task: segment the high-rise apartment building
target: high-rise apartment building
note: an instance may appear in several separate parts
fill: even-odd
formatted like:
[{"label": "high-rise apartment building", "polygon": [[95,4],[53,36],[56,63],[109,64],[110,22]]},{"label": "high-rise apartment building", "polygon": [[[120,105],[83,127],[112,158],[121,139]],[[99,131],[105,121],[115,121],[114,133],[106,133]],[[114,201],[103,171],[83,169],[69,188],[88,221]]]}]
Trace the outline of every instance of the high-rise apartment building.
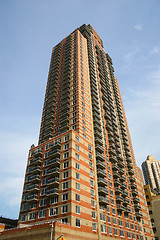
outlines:
[{"label": "high-rise apartment building", "polygon": [[150,185],[151,189],[155,190],[158,193],[160,193],[160,161],[157,161],[152,155],[148,155],[146,160],[142,163],[142,169],[145,181],[146,186],[147,185]]},{"label": "high-rise apartment building", "polygon": [[38,146],[32,146],[29,153],[22,198],[19,219],[19,225],[54,220],[58,220],[67,225],[72,235],[68,239],[88,239],[153,239],[153,235],[144,192],[142,184],[138,174],[128,127],[121,96],[118,82],[114,74],[114,70],[110,56],[105,52],[102,41],[91,25],[82,25],[53,48],[44,103]]}]

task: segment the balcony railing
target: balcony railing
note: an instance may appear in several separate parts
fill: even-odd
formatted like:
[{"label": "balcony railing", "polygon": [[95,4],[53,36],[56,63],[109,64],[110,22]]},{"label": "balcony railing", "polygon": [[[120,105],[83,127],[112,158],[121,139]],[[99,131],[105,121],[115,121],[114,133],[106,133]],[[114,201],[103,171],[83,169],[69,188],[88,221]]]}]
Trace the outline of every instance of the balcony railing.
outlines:
[{"label": "balcony railing", "polygon": [[101,176],[106,177],[106,175],[107,177],[106,172],[99,168],[97,168],[97,174]]},{"label": "balcony railing", "polygon": [[107,185],[107,180],[104,178],[99,177],[97,178],[98,184],[98,185],[102,185],[107,186],[108,184]]},{"label": "balcony railing", "polygon": [[47,194],[48,196],[53,195],[57,195],[59,191],[59,189],[55,188],[53,189],[49,189],[47,190]]}]

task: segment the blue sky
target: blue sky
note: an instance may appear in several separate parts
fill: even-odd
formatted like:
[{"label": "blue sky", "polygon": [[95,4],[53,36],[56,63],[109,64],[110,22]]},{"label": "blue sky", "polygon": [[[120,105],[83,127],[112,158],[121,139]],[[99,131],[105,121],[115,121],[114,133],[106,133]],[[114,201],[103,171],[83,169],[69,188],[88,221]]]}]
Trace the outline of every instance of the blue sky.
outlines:
[{"label": "blue sky", "polygon": [[59,1],[55,0],[0,0],[0,6],[0,93],[0,144],[1,148],[0,163],[0,215],[12,218],[17,218],[18,216],[28,152],[31,144],[37,145],[41,117],[48,72],[52,48],[75,29],[84,23],[92,25],[103,40],[105,50],[107,51],[112,58],[115,70],[115,74],[119,81],[136,158],[138,166],[146,159],[147,155],[153,155],[156,159],[160,159],[159,145],[160,141],[160,69],[160,33],[159,29],[160,23],[160,0],[101,0],[97,1],[93,0],[63,0]]}]

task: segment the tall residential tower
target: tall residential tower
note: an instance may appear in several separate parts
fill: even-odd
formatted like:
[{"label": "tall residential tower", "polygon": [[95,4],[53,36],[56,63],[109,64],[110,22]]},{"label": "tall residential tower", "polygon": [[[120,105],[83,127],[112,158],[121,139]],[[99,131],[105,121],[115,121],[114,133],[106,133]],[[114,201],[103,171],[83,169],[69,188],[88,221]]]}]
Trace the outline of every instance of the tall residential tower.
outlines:
[{"label": "tall residential tower", "polygon": [[53,48],[44,103],[38,146],[32,146],[29,153],[19,218],[19,225],[24,224],[32,224],[52,220],[62,221],[62,227],[66,225],[70,230],[70,235],[67,239],[90,239],[153,239],[152,230],[145,197],[141,181],[138,174],[128,127],[121,96],[118,82],[114,74],[114,70],[110,56],[105,52],[102,41],[92,26],[84,24],[73,32]]},{"label": "tall residential tower", "polygon": [[160,161],[157,161],[152,155],[148,155],[146,160],[142,163],[142,169],[145,181],[146,186],[147,185],[149,184],[151,188],[152,189],[156,191],[158,193],[160,193]]}]

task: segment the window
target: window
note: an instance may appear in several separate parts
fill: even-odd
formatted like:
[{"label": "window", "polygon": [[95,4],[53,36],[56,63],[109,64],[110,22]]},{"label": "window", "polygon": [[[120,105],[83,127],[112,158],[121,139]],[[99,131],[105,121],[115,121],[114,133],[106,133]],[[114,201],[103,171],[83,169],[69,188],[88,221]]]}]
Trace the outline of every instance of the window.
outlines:
[{"label": "window", "polygon": [[66,189],[68,189],[68,182],[63,182],[62,185],[63,190]]},{"label": "window", "polygon": [[79,138],[76,134],[75,137],[75,141],[79,143]]},{"label": "window", "polygon": [[112,227],[108,227],[109,233],[111,236],[112,234]]},{"label": "window", "polygon": [[77,119],[75,118],[74,117],[72,121],[74,125],[75,122],[76,124]]},{"label": "window", "polygon": [[78,161],[79,159],[79,154],[77,153],[75,153],[75,157]]},{"label": "window", "polygon": [[35,220],[36,218],[36,212],[32,213],[30,213],[29,216],[29,220]]},{"label": "window", "polygon": [[107,233],[107,230],[106,225],[101,225],[101,232],[103,233]]},{"label": "window", "polygon": [[79,147],[76,143],[75,148],[75,150],[79,151]]},{"label": "window", "polygon": [[93,200],[91,200],[91,207],[95,208],[95,201]]},{"label": "window", "polygon": [[107,212],[110,213],[110,208],[107,204]]},{"label": "window", "polygon": [[126,228],[129,228],[129,222],[125,222]]},{"label": "window", "polygon": [[80,202],[80,195],[79,194],[75,194],[75,200]]},{"label": "window", "polygon": [[117,225],[117,219],[113,217],[113,224]]},{"label": "window", "polygon": [[82,117],[85,118],[85,114],[83,113],[82,112]]},{"label": "window", "polygon": [[76,225],[77,227],[81,227],[80,219],[76,218]]},{"label": "window", "polygon": [[95,211],[90,212],[92,213],[92,218],[95,219],[96,217]]},{"label": "window", "polygon": [[112,210],[112,214],[114,214],[115,216],[116,212],[116,211],[113,207]]},{"label": "window", "polygon": [[24,211],[27,210],[27,204],[23,204],[22,207],[23,212]]},{"label": "window", "polygon": [[21,220],[22,222],[26,221],[26,215],[21,215]]},{"label": "window", "polygon": [[82,129],[85,133],[86,132],[86,128],[83,126],[82,125]]},{"label": "window", "polygon": [[119,219],[119,226],[123,226],[123,221]]},{"label": "window", "polygon": [[[112,190],[110,190],[110,195],[113,196],[114,196],[114,194]],[[113,213],[113,212],[112,211],[112,213]]]},{"label": "window", "polygon": [[124,238],[124,231],[122,230],[120,230],[120,236],[123,236]]},{"label": "window", "polygon": [[68,211],[68,205],[64,205],[63,207],[62,205],[62,213],[67,213]]},{"label": "window", "polygon": [[127,238],[131,238],[131,233],[127,231]]},{"label": "window", "polygon": [[68,171],[64,172],[63,173],[63,179],[68,178]]},{"label": "window", "polygon": [[69,157],[69,152],[64,153],[63,159],[64,157],[64,159]]},{"label": "window", "polygon": [[96,231],[97,230],[96,223],[92,223],[92,231]]},{"label": "window", "polygon": [[92,162],[89,162],[89,166],[92,170],[93,166]]},{"label": "window", "polygon": [[77,112],[74,112],[72,114],[74,118],[76,116]]},{"label": "window", "polygon": [[49,216],[53,216],[58,214],[58,207],[54,207],[56,208],[50,208],[49,211]]},{"label": "window", "polygon": [[68,199],[68,193],[66,193],[62,195],[62,201],[67,201]]},{"label": "window", "polygon": [[68,222],[68,218],[63,218],[61,219],[62,223],[67,224]]},{"label": "window", "polygon": [[90,177],[93,177],[93,171],[90,170]]},{"label": "window", "polygon": [[69,166],[69,162],[68,161],[63,163],[63,168],[67,168]]},{"label": "window", "polygon": [[100,220],[102,221],[106,221],[106,219],[105,214],[101,213],[100,214]]},{"label": "window", "polygon": [[91,196],[94,197],[94,190],[92,189],[90,189]]},{"label": "window", "polygon": [[131,229],[134,230],[134,224],[131,223]]},{"label": "window", "polygon": [[76,179],[80,180],[80,174],[76,172]]},{"label": "window", "polygon": [[94,187],[94,181],[90,179],[90,186],[93,187]]},{"label": "window", "polygon": [[40,190],[40,195],[43,196],[47,194],[47,188],[44,188]]},{"label": "window", "polygon": [[118,229],[116,228],[114,228],[114,232],[115,236],[118,236]]},{"label": "window", "polygon": [[87,135],[83,133],[83,138],[86,139],[87,137],[85,136]]},{"label": "window", "polygon": [[80,164],[76,162],[75,164],[75,168],[79,170],[80,168]]},{"label": "window", "polygon": [[69,147],[69,143],[68,143],[64,145],[64,150],[67,150]]},{"label": "window", "polygon": [[69,140],[69,134],[67,134],[66,136],[65,134],[64,140],[65,142]]},{"label": "window", "polygon": [[39,218],[47,217],[46,216],[46,210],[43,210],[39,211],[39,215],[38,213]]},{"label": "window", "polygon": [[58,196],[54,196],[56,197],[52,197],[50,200],[50,204],[58,203]]},{"label": "window", "polygon": [[76,182],[76,185],[75,183],[76,190],[79,190],[80,192],[80,184]]},{"label": "window", "polygon": [[46,205],[47,203],[47,199],[41,199],[39,203],[40,208],[41,207]]},{"label": "window", "polygon": [[111,204],[114,205],[115,203],[114,199],[111,198]]},{"label": "window", "polygon": [[76,207],[76,213],[79,214],[80,214],[80,206],[76,206],[78,205],[74,206]]},{"label": "window", "polygon": [[108,223],[111,223],[111,217],[109,216],[107,217]]},{"label": "window", "polygon": [[82,111],[85,112],[85,108],[83,107],[82,106]]},{"label": "window", "polygon": [[91,161],[92,159],[92,154],[89,153],[88,156]]}]

